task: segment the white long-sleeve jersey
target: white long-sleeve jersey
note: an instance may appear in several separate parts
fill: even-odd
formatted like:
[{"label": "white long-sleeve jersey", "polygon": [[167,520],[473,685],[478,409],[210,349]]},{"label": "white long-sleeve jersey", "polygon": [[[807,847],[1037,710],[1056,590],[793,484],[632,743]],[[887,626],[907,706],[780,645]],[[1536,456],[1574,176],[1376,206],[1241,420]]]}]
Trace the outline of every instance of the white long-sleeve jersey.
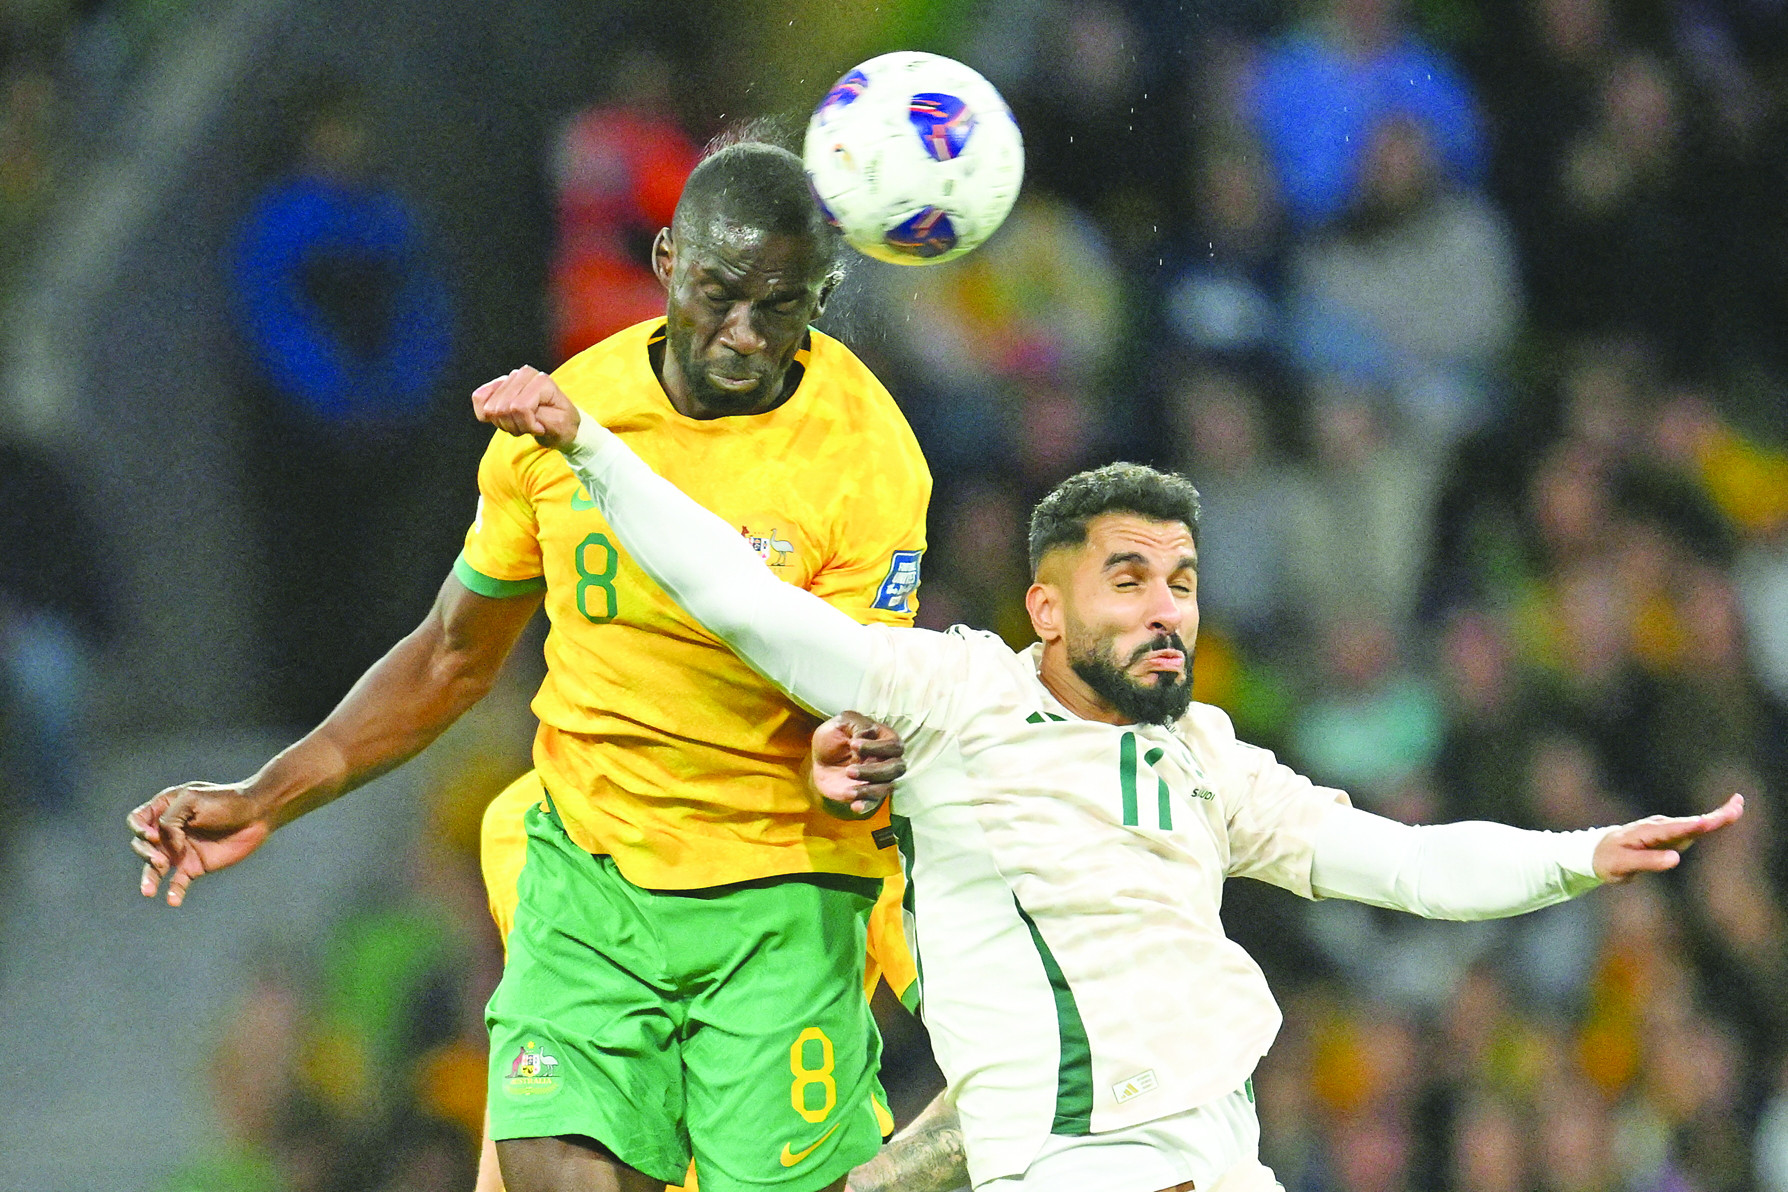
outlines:
[{"label": "white long-sleeve jersey", "polygon": [[1076,718],[1038,678],[1039,647],[1016,653],[991,634],[862,626],[807,593],[776,580],[729,527],[677,491],[586,415],[565,454],[634,560],[682,606],[770,680],[822,715],[852,708],[887,723],[905,738],[909,768],[895,795],[895,826],[909,874],[908,930],[919,964],[925,1022],[960,1115],[974,1184],[1023,1172],[1049,1134],[1105,1133],[1205,1104],[1240,1087],[1275,1037],[1281,1016],[1257,964],[1224,933],[1218,915],[1225,878],[1251,875],[1309,897],[1345,897],[1435,917],[1470,919],[1514,914],[1559,902],[1596,884],[1591,858],[1602,831],[1550,835],[1479,823],[1413,828],[1351,808],[1344,793],[1318,786],[1238,739],[1222,711],[1196,702],[1175,725],[1115,725]]}]

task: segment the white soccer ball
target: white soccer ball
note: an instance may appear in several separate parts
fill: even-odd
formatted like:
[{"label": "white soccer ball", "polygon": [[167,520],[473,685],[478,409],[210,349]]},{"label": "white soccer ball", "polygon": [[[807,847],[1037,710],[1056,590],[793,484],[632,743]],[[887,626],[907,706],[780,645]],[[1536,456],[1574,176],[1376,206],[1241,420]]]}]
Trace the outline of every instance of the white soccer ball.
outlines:
[{"label": "white soccer ball", "polygon": [[961,256],[985,241],[1007,216],[1017,196],[1023,176],[1023,140],[1006,102],[985,78],[960,62],[933,54],[907,51],[882,55],[860,64],[837,81],[814,111],[805,136],[804,161],[814,194],[823,212],[855,249],[883,261],[910,265],[933,264]]}]

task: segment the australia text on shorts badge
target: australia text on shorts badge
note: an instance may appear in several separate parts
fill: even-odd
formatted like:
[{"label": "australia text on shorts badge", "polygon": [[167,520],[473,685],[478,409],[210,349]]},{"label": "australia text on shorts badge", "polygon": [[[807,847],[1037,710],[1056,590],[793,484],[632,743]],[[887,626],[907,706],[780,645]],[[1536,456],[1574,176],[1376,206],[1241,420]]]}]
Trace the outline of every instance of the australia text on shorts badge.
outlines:
[{"label": "australia text on shorts badge", "polygon": [[561,1088],[564,1078],[557,1073],[559,1061],[536,1040],[529,1040],[523,1043],[511,1062],[509,1073],[503,1080],[506,1095],[516,1098],[541,1097],[554,1094]]}]

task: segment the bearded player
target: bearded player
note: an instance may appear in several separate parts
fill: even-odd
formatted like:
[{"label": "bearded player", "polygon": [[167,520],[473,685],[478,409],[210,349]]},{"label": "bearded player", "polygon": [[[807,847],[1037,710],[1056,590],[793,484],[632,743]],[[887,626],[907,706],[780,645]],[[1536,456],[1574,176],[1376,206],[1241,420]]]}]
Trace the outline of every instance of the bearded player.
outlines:
[{"label": "bearded player", "polygon": [[[414,756],[485,692],[531,615],[544,603],[551,623],[532,772],[501,798],[487,829],[493,907],[514,906],[504,975],[486,1013],[492,1039],[488,1112],[508,1192],[655,1189],[682,1181],[693,1159],[705,1191],[838,1189],[892,1126],[875,1076],[880,1044],[862,989],[867,924],[883,880],[899,868],[885,810],[863,820],[827,814],[800,773],[816,722],[706,632],[636,568],[559,454],[499,433],[479,466],[480,505],[462,553],[426,621],[371,669],[319,727],[242,783],[173,786],[130,814],[147,896],[166,878],[169,904],[179,905],[192,878],[241,860],[277,828]],[[621,332],[568,361],[556,374],[560,384],[723,520],[761,569],[859,622],[906,624],[913,614],[930,478],[906,423],[887,392],[841,343],[809,329],[835,283],[835,235],[816,210],[798,157],[768,145],[744,142],[700,162],[653,254],[668,296],[666,317]],[[885,733],[843,730],[847,781],[875,786]]]},{"label": "bearded player", "polygon": [[1225,878],[1252,875],[1308,897],[1341,897],[1440,918],[1485,919],[1549,906],[1606,882],[1675,866],[1682,848],[1743,814],[1739,795],[1710,814],[1568,833],[1529,832],[1486,822],[1413,827],[1367,813],[1238,740],[1222,711],[1190,700],[1190,649],[1197,633],[1197,493],[1186,479],[1126,463],[1072,476],[1039,503],[1031,518],[1029,612],[1041,642],[1017,653],[992,634],[859,625],[803,593],[763,578],[739,542],[541,375],[522,372],[481,387],[472,400],[481,419],[561,449],[638,563],[699,620],[807,707],[833,711],[854,707],[891,725],[905,740],[910,769],[894,798],[913,899],[909,933],[920,965],[924,1016],[959,1119],[967,1171],[978,1191],[1264,1192],[1276,1183],[1260,1161],[1250,1074],[1277,1032],[1281,1017],[1257,965],[1224,933],[1218,913]]}]

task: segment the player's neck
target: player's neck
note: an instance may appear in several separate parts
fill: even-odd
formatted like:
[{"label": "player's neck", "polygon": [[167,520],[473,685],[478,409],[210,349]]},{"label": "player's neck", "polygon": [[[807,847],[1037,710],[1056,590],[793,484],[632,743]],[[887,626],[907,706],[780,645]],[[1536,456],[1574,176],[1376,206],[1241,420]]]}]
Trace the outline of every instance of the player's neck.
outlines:
[{"label": "player's neck", "polygon": [[1039,666],[1039,679],[1054,698],[1068,711],[1082,719],[1120,725],[1135,723],[1133,719],[1124,715],[1098,695],[1072,668],[1068,661],[1065,643],[1058,640],[1044,645]]}]

